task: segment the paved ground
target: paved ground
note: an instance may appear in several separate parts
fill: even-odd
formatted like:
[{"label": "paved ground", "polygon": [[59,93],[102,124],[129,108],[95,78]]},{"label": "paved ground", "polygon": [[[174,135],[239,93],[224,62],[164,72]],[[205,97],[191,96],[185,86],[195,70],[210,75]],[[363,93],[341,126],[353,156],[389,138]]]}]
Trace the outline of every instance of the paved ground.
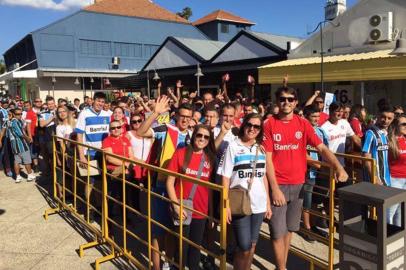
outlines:
[{"label": "paved ground", "polygon": [[[0,270],[36,269],[34,270],[73,269],[78,270],[93,269],[93,264],[96,259],[103,256],[104,249],[98,249],[94,248],[86,250],[84,258],[79,258],[77,251],[79,245],[91,241],[91,236],[85,228],[78,226],[75,220],[65,215],[51,215],[47,222],[42,217],[44,210],[50,208],[44,188],[32,182],[24,182],[17,184],[1,172],[0,177]],[[257,255],[255,256],[253,269],[273,269],[273,265],[270,263],[271,251],[269,240],[260,240]],[[312,253],[324,258],[327,254],[327,248],[319,244],[308,245],[302,238],[295,236],[294,244]],[[308,263],[291,256],[289,262],[288,269],[309,269]],[[128,265],[122,260],[102,264],[102,269],[128,269]]]}]

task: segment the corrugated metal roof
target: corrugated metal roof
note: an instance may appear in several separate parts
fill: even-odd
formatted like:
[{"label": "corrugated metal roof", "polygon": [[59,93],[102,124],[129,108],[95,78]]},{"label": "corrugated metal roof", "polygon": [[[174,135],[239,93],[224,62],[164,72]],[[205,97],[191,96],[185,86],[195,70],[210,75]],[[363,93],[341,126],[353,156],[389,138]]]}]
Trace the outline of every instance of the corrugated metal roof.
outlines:
[{"label": "corrugated metal roof", "polygon": [[[376,51],[363,53],[350,54],[340,55],[325,56],[323,60],[325,64],[326,63],[343,62],[348,62],[362,60],[397,57],[389,54],[394,50],[380,50]],[[321,58],[319,55],[318,57],[300,58],[287,60],[271,64],[260,67],[258,68],[273,68],[280,67],[295,66],[306,65],[317,64],[321,63]]]},{"label": "corrugated metal roof", "polygon": [[304,41],[305,40],[295,37],[293,37],[278,35],[267,33],[258,32],[252,31],[247,31],[258,38],[268,42],[272,43],[277,46],[285,50],[287,50],[287,42],[295,42],[300,43]]},{"label": "corrugated metal roof", "polygon": [[194,39],[187,38],[173,37],[180,42],[192,51],[194,52],[203,58],[203,59],[208,60],[212,58],[226,43],[224,42],[208,40]]}]

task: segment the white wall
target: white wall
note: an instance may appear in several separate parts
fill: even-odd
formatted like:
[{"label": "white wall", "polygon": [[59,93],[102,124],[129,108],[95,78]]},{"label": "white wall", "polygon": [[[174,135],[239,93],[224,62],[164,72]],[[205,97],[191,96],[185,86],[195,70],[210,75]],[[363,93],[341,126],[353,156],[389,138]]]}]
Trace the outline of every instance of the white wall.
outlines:
[{"label": "white wall", "polygon": [[[346,54],[395,48],[395,41],[376,44],[370,44],[367,42],[370,31],[369,20],[372,15],[393,11],[393,28],[401,32],[406,27],[406,0],[360,0],[357,4],[340,16],[333,20],[335,24],[339,23],[339,27],[334,27],[329,24],[326,24],[323,37],[324,49],[325,53],[331,48],[331,52],[326,54]],[[289,54],[289,58],[298,58],[316,56],[320,56],[320,33],[317,32]],[[406,37],[406,29],[402,36]],[[316,54],[312,53],[316,50]]]}]

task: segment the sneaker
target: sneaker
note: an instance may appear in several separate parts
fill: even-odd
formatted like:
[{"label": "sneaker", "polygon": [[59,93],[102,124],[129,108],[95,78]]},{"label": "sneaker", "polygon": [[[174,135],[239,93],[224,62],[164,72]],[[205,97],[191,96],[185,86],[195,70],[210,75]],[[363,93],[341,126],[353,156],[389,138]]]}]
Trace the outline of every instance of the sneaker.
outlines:
[{"label": "sneaker", "polygon": [[311,229],[311,231],[321,236],[322,237],[326,238],[328,237],[328,233],[324,231],[319,229],[315,226],[312,226]]},{"label": "sneaker", "polygon": [[36,180],[36,177],[34,173],[33,172],[30,174],[28,174],[27,181],[28,182]]},{"label": "sneaker", "polygon": [[18,175],[15,180],[15,183],[20,183],[23,179],[24,178],[20,175]]},{"label": "sneaker", "polygon": [[307,234],[307,233],[300,231],[298,233],[299,237],[300,236],[306,241],[310,243],[314,243],[316,241],[312,236]]},{"label": "sneaker", "polygon": [[162,266],[162,270],[170,270],[171,268],[169,263],[168,262],[164,262]]},{"label": "sneaker", "polygon": [[8,177],[12,177],[13,175],[13,174],[11,170],[7,170],[6,173],[6,174]]}]

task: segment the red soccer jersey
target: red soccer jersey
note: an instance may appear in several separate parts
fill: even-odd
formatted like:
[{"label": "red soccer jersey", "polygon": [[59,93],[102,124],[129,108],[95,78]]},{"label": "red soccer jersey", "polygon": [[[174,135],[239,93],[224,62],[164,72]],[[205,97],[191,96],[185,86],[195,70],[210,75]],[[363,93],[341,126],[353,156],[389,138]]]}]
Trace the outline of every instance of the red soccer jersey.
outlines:
[{"label": "red soccer jersey", "polygon": [[[109,136],[104,139],[102,143],[102,147],[103,149],[108,148],[112,148],[112,150],[113,154],[114,154],[128,158],[129,158],[129,148],[131,147],[131,143],[130,142],[125,136],[121,136],[116,138],[111,136]],[[107,163],[107,169],[112,170],[113,170],[118,166],[111,164]]]},{"label": "red soccer jersey", "polygon": [[356,135],[361,138],[362,138],[364,134],[363,133],[361,122],[357,119],[359,118],[354,117],[351,121],[350,123],[351,127]]},{"label": "red soccer jersey", "polygon": [[323,112],[320,112],[320,117],[318,122],[318,126],[320,127],[328,120],[329,116],[329,115]]},{"label": "red soccer jersey", "polygon": [[406,139],[403,135],[402,137],[398,137],[399,151],[399,158],[396,160],[392,160],[390,157],[390,164],[389,162],[390,168],[390,173],[392,177],[397,178],[406,178]]},{"label": "red soccer jersey", "polygon": [[[208,188],[198,185],[193,199],[193,207],[194,209],[208,215],[208,202],[209,192]],[[176,150],[168,166],[168,170],[175,171],[173,172],[183,173],[182,167],[184,163],[184,159],[186,150],[186,147]],[[186,175],[192,177],[197,177],[198,170],[200,165],[202,154],[193,153],[187,169],[186,171]],[[210,164],[206,158],[200,180],[205,181],[209,181],[211,174]],[[184,180],[183,181],[183,199],[188,199],[190,193],[194,183]],[[179,199],[180,194],[180,190],[179,179],[176,179],[175,188],[176,194]],[[195,219],[201,219],[205,218],[205,217],[195,213],[191,215]]]},{"label": "red soccer jersey", "polygon": [[288,121],[284,121],[280,120],[275,117],[270,117],[265,121],[264,128],[264,142],[263,144],[267,152],[272,152],[273,162],[278,184],[302,184],[305,180],[305,174],[307,169],[306,150],[307,144],[316,147],[322,143],[314,129],[307,120],[294,115],[292,119]]},{"label": "red soccer jersey", "polygon": [[26,115],[26,122],[29,122],[30,124],[30,128],[31,136],[34,136],[35,134],[36,129],[38,120],[38,116],[32,109],[28,111]]}]

